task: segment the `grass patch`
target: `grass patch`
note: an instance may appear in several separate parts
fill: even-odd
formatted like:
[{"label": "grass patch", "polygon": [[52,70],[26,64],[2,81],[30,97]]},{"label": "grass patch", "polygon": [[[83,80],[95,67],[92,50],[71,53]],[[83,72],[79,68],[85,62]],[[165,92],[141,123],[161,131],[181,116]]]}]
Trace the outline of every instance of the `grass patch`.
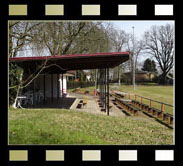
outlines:
[{"label": "grass patch", "polygon": [[73,110],[53,109],[12,109],[12,107],[9,111],[9,144],[120,144],[124,145],[135,144],[154,144],[158,145],[165,144],[173,144],[173,130],[167,128],[158,123],[153,120],[142,119],[133,117],[115,117],[102,115],[98,115],[82,112],[77,112]]}]

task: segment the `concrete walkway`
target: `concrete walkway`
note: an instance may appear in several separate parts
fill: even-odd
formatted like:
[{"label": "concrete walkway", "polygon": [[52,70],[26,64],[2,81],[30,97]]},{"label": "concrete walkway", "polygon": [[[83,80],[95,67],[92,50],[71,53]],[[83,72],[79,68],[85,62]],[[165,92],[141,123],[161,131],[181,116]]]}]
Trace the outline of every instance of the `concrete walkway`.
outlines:
[{"label": "concrete walkway", "polygon": [[[94,96],[84,94],[70,93],[69,92],[69,97],[73,97],[77,99],[75,101],[70,108],[71,109],[78,111],[86,112],[90,113],[97,114],[107,115],[107,113],[103,111],[101,111],[95,98],[94,97]],[[124,113],[111,102],[110,103],[110,108],[109,115],[112,116],[127,116]],[[82,107],[84,108],[77,108],[77,106],[81,100],[87,99],[86,98],[88,99],[87,104]]]}]

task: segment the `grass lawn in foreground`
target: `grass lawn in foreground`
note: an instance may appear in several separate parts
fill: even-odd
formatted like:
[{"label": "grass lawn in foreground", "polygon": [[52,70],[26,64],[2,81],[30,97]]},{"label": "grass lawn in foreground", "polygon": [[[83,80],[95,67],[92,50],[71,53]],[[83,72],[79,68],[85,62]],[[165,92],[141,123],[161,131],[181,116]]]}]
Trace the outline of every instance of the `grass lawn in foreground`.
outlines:
[{"label": "grass lawn in foreground", "polygon": [[125,145],[134,144],[160,144],[158,145],[167,144],[173,144],[173,130],[169,129],[164,126],[153,120],[145,119],[134,117],[118,117],[102,115],[97,115],[84,112],[80,112],[72,110],[54,109],[12,109],[12,107],[9,111],[9,144],[121,144]]}]

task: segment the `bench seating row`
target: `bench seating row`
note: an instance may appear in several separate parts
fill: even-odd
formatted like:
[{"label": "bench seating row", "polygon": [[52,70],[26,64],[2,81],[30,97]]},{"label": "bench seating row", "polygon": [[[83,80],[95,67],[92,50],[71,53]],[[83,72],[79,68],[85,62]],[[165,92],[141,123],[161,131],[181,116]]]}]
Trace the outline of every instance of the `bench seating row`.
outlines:
[{"label": "bench seating row", "polygon": [[137,106],[142,109],[154,116],[161,119],[162,120],[166,122],[171,125],[173,125],[173,115],[166,113],[165,113],[158,109],[153,107],[149,107],[151,106],[138,102],[140,101],[132,100],[132,103],[136,106]]}]

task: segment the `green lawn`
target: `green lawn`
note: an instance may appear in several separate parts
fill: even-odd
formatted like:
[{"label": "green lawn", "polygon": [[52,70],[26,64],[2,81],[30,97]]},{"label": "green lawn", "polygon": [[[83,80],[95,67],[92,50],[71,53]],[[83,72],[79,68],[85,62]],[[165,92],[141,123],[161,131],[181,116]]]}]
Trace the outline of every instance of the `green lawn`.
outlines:
[{"label": "green lawn", "polygon": [[78,112],[73,110],[51,109],[14,109],[10,108],[9,113],[9,144],[121,144],[125,145],[132,144],[156,144],[160,145],[165,144],[173,144],[173,130],[169,129],[164,126],[153,120],[145,119],[134,117],[115,117],[103,115],[98,115],[82,112]]}]

